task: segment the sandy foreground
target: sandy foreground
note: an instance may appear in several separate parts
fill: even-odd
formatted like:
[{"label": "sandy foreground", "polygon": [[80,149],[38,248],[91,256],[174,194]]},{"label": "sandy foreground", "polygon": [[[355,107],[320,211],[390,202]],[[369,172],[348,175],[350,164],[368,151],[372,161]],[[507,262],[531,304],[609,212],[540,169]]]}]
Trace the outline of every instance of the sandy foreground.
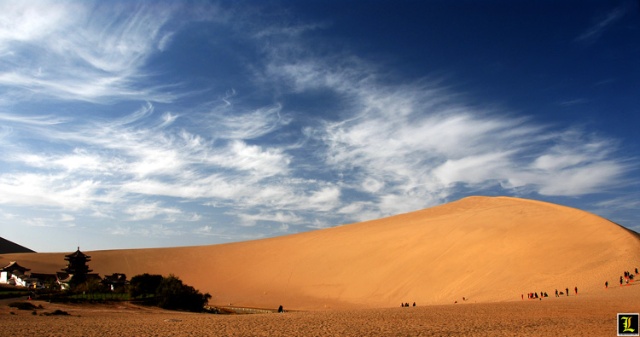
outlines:
[{"label": "sandy foreground", "polygon": [[0,327],[16,336],[105,336],[109,335],[130,336],[459,336],[616,336],[616,314],[624,312],[640,312],[640,282],[629,286],[616,286],[589,293],[557,298],[553,296],[542,300],[529,300],[495,303],[469,303],[401,308],[289,312],[282,314],[216,315],[166,311],[126,304],[84,305],[56,304],[34,301],[36,305],[41,304],[43,308],[36,311],[41,314],[59,309],[68,312],[71,316],[55,316],[33,315],[31,311],[23,311],[7,307],[8,299],[0,302]]}]

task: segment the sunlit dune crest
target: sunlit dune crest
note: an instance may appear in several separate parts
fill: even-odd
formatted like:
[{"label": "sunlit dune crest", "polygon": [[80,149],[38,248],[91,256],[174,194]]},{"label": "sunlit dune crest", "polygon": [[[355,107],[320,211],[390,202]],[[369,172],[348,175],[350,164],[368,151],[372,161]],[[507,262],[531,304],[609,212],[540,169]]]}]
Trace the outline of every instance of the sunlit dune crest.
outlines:
[{"label": "sunlit dune crest", "polygon": [[[469,197],[448,204],[387,218],[292,235],[253,241],[207,246],[86,252],[92,257],[90,268],[102,275],[124,273],[129,277],[142,273],[175,274],[186,283],[212,295],[211,304],[274,308],[281,304],[290,309],[329,309],[383,307],[395,307],[406,302],[422,305],[461,302],[487,302],[521,300],[521,294],[545,291],[552,296],[555,289],[576,288],[585,293],[601,291],[605,281],[614,286],[622,272],[640,264],[640,240],[637,234],[598,216],[576,209],[543,202],[507,197]],[[15,260],[35,272],[56,272],[65,266],[64,253],[0,254],[0,264]]]}]

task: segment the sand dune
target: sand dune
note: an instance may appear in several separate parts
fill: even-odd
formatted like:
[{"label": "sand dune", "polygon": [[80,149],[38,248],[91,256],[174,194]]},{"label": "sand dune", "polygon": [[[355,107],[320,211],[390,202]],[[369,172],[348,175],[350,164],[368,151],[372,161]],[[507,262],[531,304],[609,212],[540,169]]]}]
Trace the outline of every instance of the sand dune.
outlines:
[{"label": "sand dune", "polygon": [[[262,307],[276,307],[281,304],[290,309],[338,309],[370,307],[397,307],[402,302],[416,302],[420,305],[433,304],[450,304],[465,297],[471,302],[493,302],[519,300],[522,293],[546,291],[552,294],[555,289],[573,288],[577,286],[582,293],[601,291],[606,280],[614,286],[622,272],[640,266],[640,240],[637,235],[607,220],[580,210],[537,201],[504,197],[470,197],[449,204],[387,218],[276,238],[211,246],[86,252],[93,257],[89,267],[102,275],[120,272],[131,276],[142,273],[176,274],[187,283],[214,296],[209,303]],[[0,254],[0,265],[14,259],[36,272],[54,272],[64,267],[63,253]]]},{"label": "sand dune", "polygon": [[31,253],[35,251],[17,244],[13,242],[0,237],[0,254],[15,253]]}]

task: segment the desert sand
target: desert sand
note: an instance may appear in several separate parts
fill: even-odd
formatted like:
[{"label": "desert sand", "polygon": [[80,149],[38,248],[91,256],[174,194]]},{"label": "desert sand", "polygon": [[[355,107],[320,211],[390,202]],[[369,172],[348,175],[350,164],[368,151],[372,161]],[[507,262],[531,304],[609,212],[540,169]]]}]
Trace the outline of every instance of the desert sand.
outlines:
[{"label": "desert sand", "polygon": [[[600,336],[615,335],[617,312],[640,312],[640,280],[620,287],[618,280],[623,273],[640,266],[640,239],[637,234],[598,216],[579,210],[548,203],[507,197],[470,197],[449,204],[382,219],[275,238],[210,246],[84,252],[92,256],[90,267],[102,275],[125,273],[130,277],[141,273],[174,274],[186,283],[212,295],[211,305],[276,309],[280,304],[290,311],[284,314],[216,315],[173,312],[124,304],[81,306],[45,303],[35,314],[60,309],[69,312],[72,316],[56,317],[35,315],[0,304],[0,323],[4,330],[18,335],[67,336],[97,336],[113,334],[150,336],[203,335],[238,336],[410,336],[485,335]],[[0,255],[0,264],[16,261],[35,272],[54,273],[65,266],[63,255],[75,251],[73,246],[67,253],[28,253]],[[526,299],[529,292],[548,292],[550,297],[539,300]],[[570,289],[570,295],[556,298],[553,291]],[[403,302],[417,303],[417,307],[401,308]]]},{"label": "desert sand", "polygon": [[[533,300],[491,303],[464,303],[403,308],[318,311],[241,315],[217,315],[164,311],[159,309],[139,307],[127,304],[93,305],[66,305],[32,301],[43,306],[34,316],[31,311],[14,310],[0,302],[0,326],[6,331],[19,336],[185,336],[432,336],[616,336],[616,314],[620,312],[637,312],[640,308],[640,282],[630,286],[617,286],[582,294]],[[66,311],[70,316],[42,316],[57,309]]]},{"label": "desert sand", "polygon": [[[284,307],[301,310],[350,309],[398,307],[401,302],[416,302],[422,306],[451,304],[464,298],[473,303],[484,303],[520,300],[523,293],[547,291],[551,296],[555,289],[578,288],[585,293],[600,290],[606,280],[614,286],[622,272],[640,266],[640,240],[637,234],[598,216],[579,210],[543,202],[507,197],[468,197],[455,202],[419,211],[376,220],[268,239],[208,246],[84,252],[92,256],[89,266],[99,274],[125,273],[129,277],[142,273],[175,274],[186,283],[212,295],[211,304],[269,308]],[[28,253],[0,255],[0,265],[14,260],[36,272],[56,272],[65,266],[63,255],[75,251],[75,246],[68,253]]]}]

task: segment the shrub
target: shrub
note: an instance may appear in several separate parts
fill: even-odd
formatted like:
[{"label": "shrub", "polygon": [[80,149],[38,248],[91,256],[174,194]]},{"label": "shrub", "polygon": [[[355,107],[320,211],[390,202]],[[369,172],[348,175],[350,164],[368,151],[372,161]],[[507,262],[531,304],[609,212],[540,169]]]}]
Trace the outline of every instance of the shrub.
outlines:
[{"label": "shrub", "polygon": [[68,316],[70,315],[68,312],[60,310],[61,309],[56,309],[56,310],[50,313],[43,313],[43,315],[48,316]]},{"label": "shrub", "polygon": [[7,306],[16,308],[19,310],[35,310],[37,307],[31,303],[27,302],[12,302]]},{"label": "shrub", "polygon": [[131,298],[144,297],[151,296],[155,295],[157,290],[161,283],[163,279],[163,275],[152,275],[145,273],[146,274],[138,275],[134,276],[130,281],[129,286],[129,291]]},{"label": "shrub", "polygon": [[102,284],[99,280],[95,279],[89,279],[85,281],[74,285],[71,290],[75,293],[98,293],[105,292],[109,291],[107,287]]},{"label": "shrub", "polygon": [[208,293],[203,294],[191,286],[186,285],[177,277],[171,274],[168,278],[163,278],[156,292],[157,303],[159,307],[166,309],[177,310],[183,310],[195,312],[201,312],[208,301],[211,297]]}]

